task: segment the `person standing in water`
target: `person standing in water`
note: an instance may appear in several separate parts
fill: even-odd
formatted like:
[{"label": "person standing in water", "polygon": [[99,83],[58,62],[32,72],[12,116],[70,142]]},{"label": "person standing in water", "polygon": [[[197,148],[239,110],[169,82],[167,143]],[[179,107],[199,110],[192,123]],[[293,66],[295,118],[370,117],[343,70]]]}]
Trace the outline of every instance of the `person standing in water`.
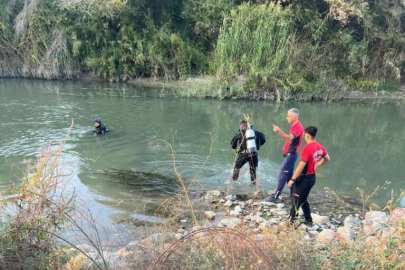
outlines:
[{"label": "person standing in water", "polygon": [[[246,120],[241,120],[239,126],[239,130],[236,134],[231,141],[231,147],[236,150],[237,156],[234,166],[232,178],[235,183],[238,179],[240,170],[246,163],[249,163],[250,175],[252,184],[256,183],[256,172],[258,165],[258,151],[260,148],[266,141],[264,134],[258,131],[252,129],[252,128]],[[255,144],[255,148],[253,151],[248,149],[248,145],[247,141],[254,140]],[[253,136],[247,136],[248,130],[250,129]]]}]

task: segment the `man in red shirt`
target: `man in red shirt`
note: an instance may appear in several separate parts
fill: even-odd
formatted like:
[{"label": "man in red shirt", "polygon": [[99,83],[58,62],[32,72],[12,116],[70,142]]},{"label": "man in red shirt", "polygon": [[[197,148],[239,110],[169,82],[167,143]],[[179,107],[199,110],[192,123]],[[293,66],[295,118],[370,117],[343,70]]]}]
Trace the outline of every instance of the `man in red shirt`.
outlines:
[{"label": "man in red shirt", "polygon": [[294,168],[304,135],[304,129],[299,119],[299,113],[298,109],[293,108],[288,111],[287,118],[288,123],[291,125],[290,130],[288,134],[284,133],[277,125],[273,125],[273,131],[278,134],[281,138],[285,140],[283,151],[284,160],[281,166],[281,170],[278,177],[278,183],[277,188],[274,194],[270,197],[269,201],[273,202],[277,202],[280,195],[284,188],[284,187],[293,174]]},{"label": "man in red shirt", "polygon": [[292,197],[292,207],[290,213],[290,223],[293,223],[300,207],[303,209],[306,225],[312,225],[312,220],[310,206],[307,200],[309,194],[313,186],[315,185],[316,177],[315,173],[318,168],[330,161],[330,158],[324,147],[316,141],[317,128],[313,126],[310,126],[305,129],[305,140],[307,144],[304,147],[301,155],[300,162],[288,184],[290,187],[294,186]]}]

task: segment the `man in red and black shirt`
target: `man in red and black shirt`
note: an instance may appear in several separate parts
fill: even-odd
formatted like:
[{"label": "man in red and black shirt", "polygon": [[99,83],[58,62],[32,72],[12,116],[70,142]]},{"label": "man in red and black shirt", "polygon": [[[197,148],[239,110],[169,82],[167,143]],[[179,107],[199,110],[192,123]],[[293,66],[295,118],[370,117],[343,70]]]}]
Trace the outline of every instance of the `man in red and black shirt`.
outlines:
[{"label": "man in red and black shirt", "polygon": [[286,184],[293,174],[294,168],[297,158],[298,153],[300,149],[304,134],[304,129],[299,119],[299,113],[298,109],[293,108],[288,111],[287,118],[288,123],[291,125],[290,130],[288,134],[284,133],[277,125],[273,125],[273,131],[278,134],[281,138],[285,140],[283,151],[284,160],[281,166],[281,170],[278,177],[278,183],[277,188],[274,194],[270,197],[269,201],[274,202],[278,201],[278,199]]},{"label": "man in red and black shirt", "polygon": [[317,128],[313,126],[310,126],[305,129],[305,140],[307,144],[304,147],[301,155],[300,162],[288,184],[290,187],[294,186],[292,197],[292,207],[290,213],[290,222],[293,223],[300,207],[303,209],[305,220],[305,224],[312,225],[312,220],[310,206],[307,200],[309,194],[312,188],[315,184],[316,178],[315,171],[321,166],[330,161],[330,158],[324,147],[316,141]]}]

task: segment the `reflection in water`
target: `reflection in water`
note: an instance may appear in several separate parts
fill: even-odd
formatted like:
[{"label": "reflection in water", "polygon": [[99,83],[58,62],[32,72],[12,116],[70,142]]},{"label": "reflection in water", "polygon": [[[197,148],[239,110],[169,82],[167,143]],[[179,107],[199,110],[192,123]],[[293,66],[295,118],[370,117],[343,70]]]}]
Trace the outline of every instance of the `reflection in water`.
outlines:
[{"label": "reflection in water", "polygon": [[[198,180],[204,190],[213,189],[227,189],[235,155],[228,144],[238,128],[239,121],[244,114],[252,114],[254,127],[266,134],[267,143],[260,149],[258,174],[262,190],[266,192],[275,187],[277,175],[283,158],[281,152],[283,141],[272,132],[272,124],[277,124],[284,130],[289,130],[284,116],[290,107],[297,107],[301,113],[300,118],[304,126],[313,125],[318,127],[318,140],[326,147],[333,161],[318,171],[316,189],[329,187],[341,194],[356,196],[355,188],[359,187],[367,192],[389,180],[396,195],[404,188],[403,179],[405,172],[403,148],[405,141],[405,107],[391,104],[313,103],[296,103],[276,105],[268,102],[256,101],[247,101],[180,99],[172,97],[161,98],[161,89],[90,82],[18,80],[1,79],[0,84],[0,120],[2,124],[2,135],[0,139],[0,187],[8,186],[19,181],[24,159],[34,157],[37,150],[50,142],[59,142],[65,135],[71,119],[76,122],[65,148],[64,163],[74,165],[79,182],[83,185],[83,196],[89,196],[104,206],[129,216],[134,214],[149,215],[169,196],[177,191],[177,181],[173,171],[173,162],[170,148],[156,142],[162,138],[173,144],[177,168],[185,178]],[[230,186],[231,192],[253,192],[256,187],[249,185],[249,178],[244,167],[238,183]],[[108,126],[111,132],[105,136],[93,136],[90,132],[93,128],[93,117],[100,117]],[[389,199],[390,190],[380,192],[375,201],[381,205]],[[213,150],[207,158],[211,145]]]}]

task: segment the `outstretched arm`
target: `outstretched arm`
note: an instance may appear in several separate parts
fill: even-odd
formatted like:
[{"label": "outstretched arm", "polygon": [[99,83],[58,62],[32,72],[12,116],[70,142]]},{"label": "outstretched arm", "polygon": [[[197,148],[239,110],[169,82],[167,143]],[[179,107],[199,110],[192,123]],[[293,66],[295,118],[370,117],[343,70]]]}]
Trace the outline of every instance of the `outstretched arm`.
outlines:
[{"label": "outstretched arm", "polygon": [[287,141],[292,141],[294,139],[294,135],[292,134],[287,134],[282,131],[278,126],[274,125],[273,126],[273,131],[278,134],[281,138]]}]

